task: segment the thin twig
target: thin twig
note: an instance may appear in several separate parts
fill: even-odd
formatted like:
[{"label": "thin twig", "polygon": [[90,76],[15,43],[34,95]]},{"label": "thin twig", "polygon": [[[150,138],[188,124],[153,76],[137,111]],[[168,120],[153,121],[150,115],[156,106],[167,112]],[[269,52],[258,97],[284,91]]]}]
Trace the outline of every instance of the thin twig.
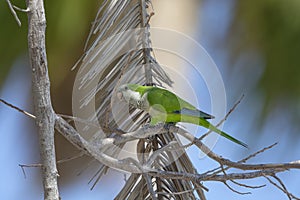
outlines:
[{"label": "thin twig", "polygon": [[271,149],[272,148],[278,144],[278,142],[275,143],[260,150],[252,154],[251,154],[245,158],[237,162],[240,163],[244,163],[248,160],[257,156],[257,155],[262,153],[266,151],[267,150]]},{"label": "thin twig", "polygon": [[[239,99],[227,113],[223,119],[215,126],[218,127],[225,121],[226,121],[229,116],[236,108],[241,102],[244,97],[244,93]],[[200,137],[199,136],[199,140],[202,140],[209,135],[212,131],[210,129],[209,131]]]},{"label": "thin twig", "polygon": [[99,126],[96,121],[95,121],[84,119],[77,117],[67,115],[61,114],[57,114],[58,116],[71,120],[75,122],[79,122],[93,127],[99,127]]},{"label": "thin twig", "polygon": [[197,190],[201,190],[204,188],[200,187],[196,187],[198,188],[195,188],[179,192],[173,192],[169,193],[163,192],[157,192],[157,194],[161,194],[172,195],[174,198],[176,194],[177,195],[180,195],[193,192],[193,191]]},{"label": "thin twig", "polygon": [[18,7],[14,5],[13,4],[13,8],[19,11],[27,13],[28,12],[30,12],[30,9],[29,8],[23,9]]},{"label": "thin twig", "polygon": [[[21,168],[24,175],[25,180],[26,178],[25,167],[27,168],[34,167],[42,167],[42,164],[38,163],[36,164],[19,164],[19,165]],[[55,163],[60,164],[61,164],[81,157],[86,154],[82,153],[79,154],[79,155],[69,158],[60,160]]]},{"label": "thin twig", "polygon": [[274,178],[278,181],[282,188],[282,191],[287,194],[288,198],[291,198],[292,200],[292,197],[290,193],[288,191],[286,187],[283,182],[282,182],[280,178],[279,178],[275,175],[273,175],[273,179]]},{"label": "thin twig", "polygon": [[238,191],[230,186],[225,180],[223,183],[223,184],[227,186],[227,188],[234,192],[235,193],[242,195],[252,194],[250,193],[252,192],[242,192]]},{"label": "thin twig", "polygon": [[230,180],[231,182],[235,184],[246,188],[255,189],[261,188],[266,186],[266,184],[253,186],[248,185],[240,183],[234,180]]},{"label": "thin twig", "polygon": [[273,177],[279,182],[281,186],[280,186],[269,178],[268,176],[264,175],[263,175],[270,183],[280,190],[286,194],[289,200],[295,199],[298,200],[300,199],[296,197],[295,196],[288,192],[285,186],[281,180],[277,177],[274,175],[271,176]]},{"label": "thin twig", "polygon": [[14,105],[10,103],[9,103],[6,101],[2,99],[0,99],[0,103],[1,102],[10,107],[28,116],[34,119],[37,119],[35,118],[37,117],[32,114]]},{"label": "thin twig", "polygon": [[26,164],[19,164],[20,168],[21,167],[25,180],[26,178],[26,173],[24,168],[26,167],[30,168],[28,167],[42,167],[42,164],[28,164],[30,165]]},{"label": "thin twig", "polygon": [[6,0],[7,3],[11,12],[15,19],[19,27],[21,27],[21,22],[14,9],[14,6],[11,4],[10,0]]},{"label": "thin twig", "polygon": [[57,161],[56,163],[59,164],[65,163],[82,157],[85,155],[87,155],[83,152],[79,153],[78,155],[74,156],[73,156],[69,158],[62,159]]}]

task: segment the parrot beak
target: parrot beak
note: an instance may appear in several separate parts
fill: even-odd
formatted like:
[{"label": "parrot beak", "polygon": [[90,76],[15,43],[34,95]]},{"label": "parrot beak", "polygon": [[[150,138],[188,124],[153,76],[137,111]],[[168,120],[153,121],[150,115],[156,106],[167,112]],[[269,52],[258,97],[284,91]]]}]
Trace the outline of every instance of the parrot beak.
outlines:
[{"label": "parrot beak", "polygon": [[122,92],[117,92],[117,96],[119,100],[122,100],[123,98],[123,96]]}]

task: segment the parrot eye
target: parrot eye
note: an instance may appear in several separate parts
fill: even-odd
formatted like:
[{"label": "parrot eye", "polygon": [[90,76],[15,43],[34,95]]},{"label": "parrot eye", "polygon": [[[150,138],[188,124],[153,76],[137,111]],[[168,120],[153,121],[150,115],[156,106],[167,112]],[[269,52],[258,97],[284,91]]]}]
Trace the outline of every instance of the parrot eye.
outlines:
[{"label": "parrot eye", "polygon": [[128,86],[125,86],[124,89],[127,90],[128,90]]}]

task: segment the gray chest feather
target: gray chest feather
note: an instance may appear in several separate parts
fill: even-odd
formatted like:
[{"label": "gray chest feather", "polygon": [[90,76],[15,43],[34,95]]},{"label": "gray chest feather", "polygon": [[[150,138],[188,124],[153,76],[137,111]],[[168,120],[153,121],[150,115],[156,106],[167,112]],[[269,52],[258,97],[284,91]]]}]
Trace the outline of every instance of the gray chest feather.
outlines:
[{"label": "gray chest feather", "polygon": [[148,111],[149,109],[149,103],[147,99],[147,93],[146,93],[142,96],[138,95],[134,95],[130,100],[129,103],[135,107],[142,110]]}]

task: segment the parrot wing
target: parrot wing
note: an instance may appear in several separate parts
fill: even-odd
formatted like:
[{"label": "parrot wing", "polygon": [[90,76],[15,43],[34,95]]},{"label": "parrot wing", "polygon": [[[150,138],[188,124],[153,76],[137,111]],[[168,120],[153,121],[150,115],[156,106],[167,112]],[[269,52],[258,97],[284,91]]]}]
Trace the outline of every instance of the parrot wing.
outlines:
[{"label": "parrot wing", "polygon": [[215,117],[211,115],[201,111],[189,103],[179,97],[173,93],[167,90],[155,87],[153,87],[146,92],[148,101],[151,106],[159,104],[167,113],[173,113],[187,115],[198,117],[201,117],[205,119],[211,119]]},{"label": "parrot wing", "polygon": [[[147,100],[149,101],[149,105],[153,106],[156,109],[161,109],[160,111],[164,112],[164,110],[167,114],[164,119],[165,122],[186,122],[191,123],[202,126],[209,129],[234,142],[247,148],[248,148],[247,144],[240,141],[226,133],[220,130],[216,127],[209,123],[206,119],[210,119],[214,117],[210,115],[199,110],[173,93],[169,91],[160,88],[154,87],[149,89],[144,93],[147,94]],[[154,125],[157,122],[161,121],[160,116],[154,116],[151,120]],[[160,106],[154,106],[158,104]]]}]

